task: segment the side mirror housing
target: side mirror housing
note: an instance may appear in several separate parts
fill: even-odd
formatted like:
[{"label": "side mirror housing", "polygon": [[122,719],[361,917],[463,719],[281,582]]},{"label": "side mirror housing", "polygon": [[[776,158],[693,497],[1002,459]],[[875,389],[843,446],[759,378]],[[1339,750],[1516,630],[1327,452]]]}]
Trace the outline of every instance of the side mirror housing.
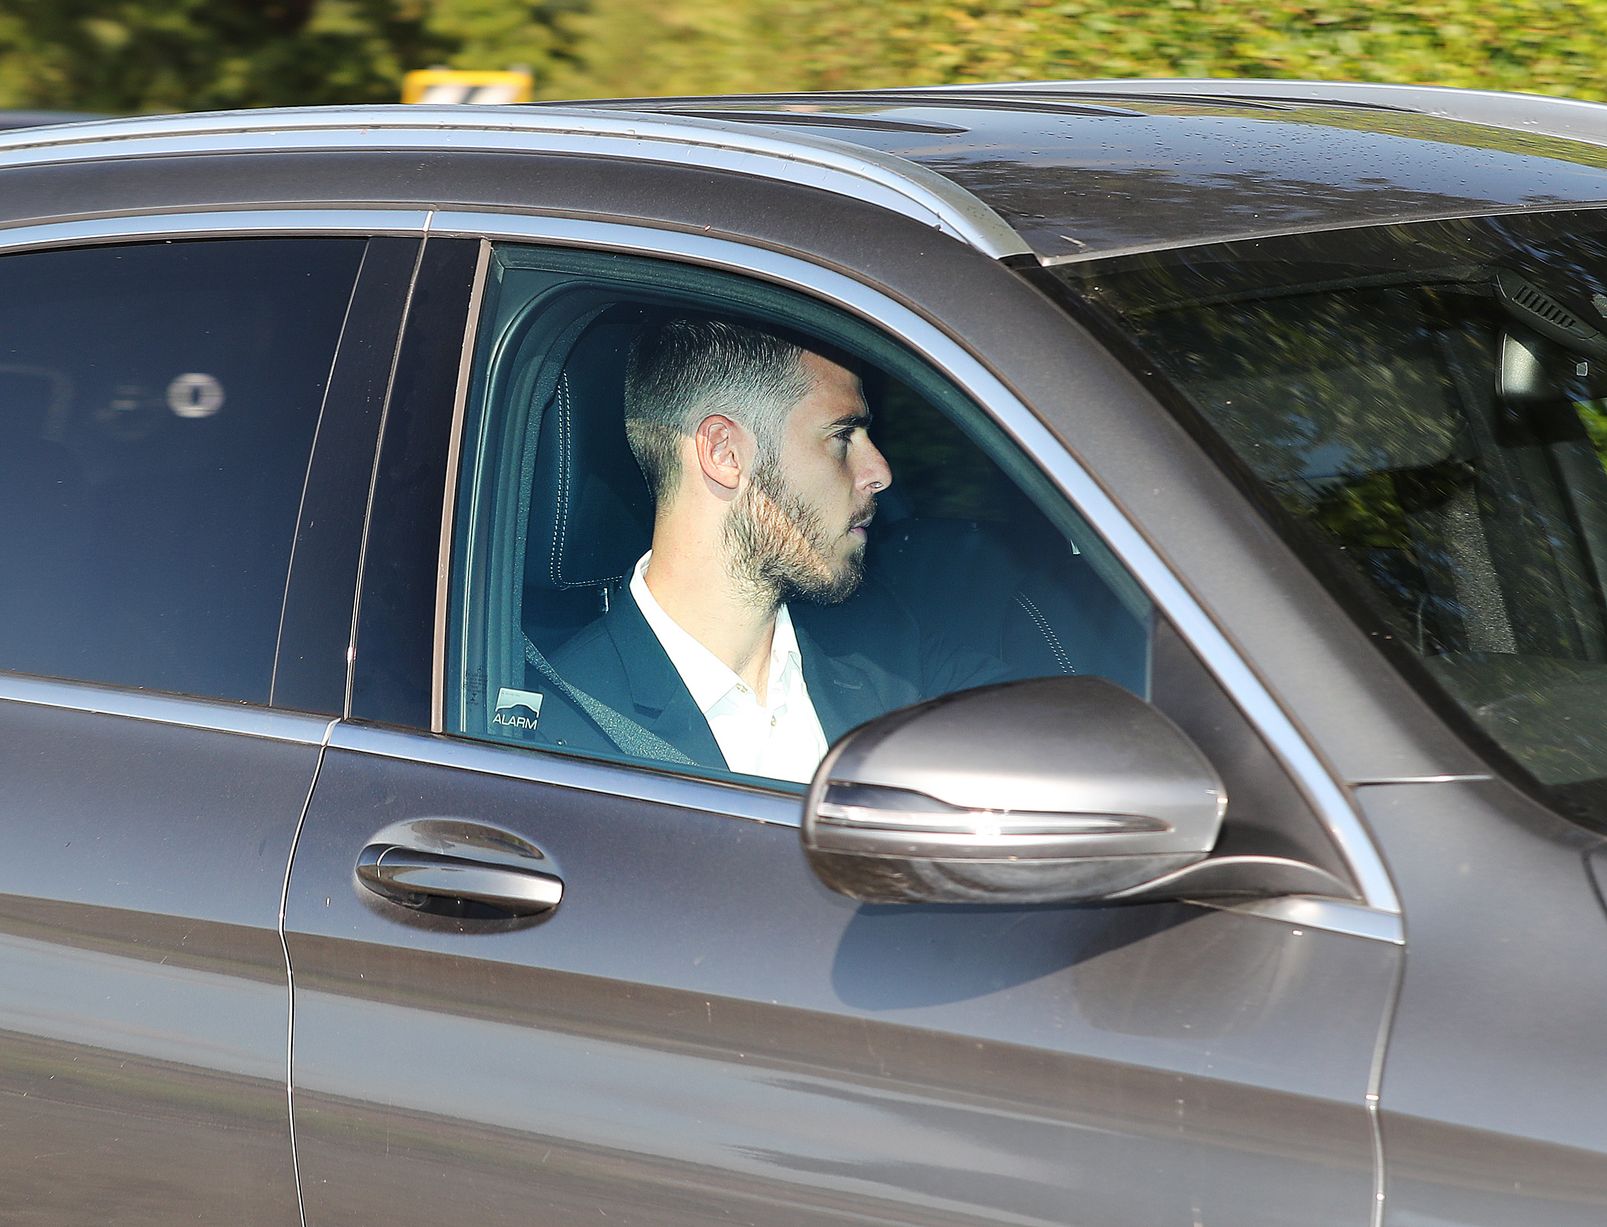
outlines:
[{"label": "side mirror housing", "polygon": [[886,715],[850,733],[823,759],[808,796],[801,838],[814,871],[829,887],[866,902],[1035,903],[1099,901],[1137,892],[1206,858],[1215,844],[1227,803],[1221,779],[1196,746],[1162,712],[1110,682],[1092,676],[1027,680],[962,692]]}]

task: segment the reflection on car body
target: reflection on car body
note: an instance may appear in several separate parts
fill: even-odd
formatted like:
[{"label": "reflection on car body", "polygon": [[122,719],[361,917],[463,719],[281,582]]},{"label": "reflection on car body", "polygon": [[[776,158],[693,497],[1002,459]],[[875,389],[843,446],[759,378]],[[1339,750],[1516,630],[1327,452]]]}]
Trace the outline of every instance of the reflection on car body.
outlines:
[{"label": "reflection on car body", "polygon": [[[0,600],[0,1067],[8,1194],[33,1222],[636,1223],[1598,1224],[1607,1205],[1599,1027],[1607,587],[1606,110],[1536,98],[1389,87],[1181,81],[1080,83],[495,108],[338,108],[98,121],[1,139]],[[650,583],[668,498],[640,444],[639,354],[656,321],[716,318],[741,334],[790,338],[798,380],[771,407],[810,439],[768,441],[750,390],[665,416],[663,438],[708,510],[680,594]],[[777,581],[740,651],[696,615],[744,556]],[[727,743],[811,711],[776,754]],[[740,504],[748,555],[719,535]]]},{"label": "reflection on car body", "polygon": [[56,110],[0,109],[0,129],[28,128],[87,121],[105,117],[94,113]]}]

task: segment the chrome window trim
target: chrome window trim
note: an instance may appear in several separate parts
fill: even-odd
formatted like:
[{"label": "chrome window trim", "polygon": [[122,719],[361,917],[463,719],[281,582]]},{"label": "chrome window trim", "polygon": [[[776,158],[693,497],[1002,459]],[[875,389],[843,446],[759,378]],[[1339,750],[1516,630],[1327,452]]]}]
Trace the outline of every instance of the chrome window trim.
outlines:
[{"label": "chrome window trim", "polygon": [[1465,774],[1445,774],[1424,776],[1375,777],[1354,778],[1348,781],[1350,788],[1356,788],[1383,785],[1439,784],[1469,782],[1488,782],[1496,778],[1488,773],[1469,773]]},{"label": "chrome window trim", "polygon": [[616,764],[578,755],[475,740],[463,735],[443,735],[342,721],[331,732],[327,747],[393,759],[563,787],[581,791],[672,806],[798,830],[805,796],[695,776],[680,775],[665,766]]},{"label": "chrome window trim", "polygon": [[136,214],[59,222],[0,225],[0,250],[7,251],[125,240],[218,237],[244,233],[273,233],[303,235],[423,235],[428,228],[429,210],[416,207],[402,207],[394,209],[306,208],[218,210]]},{"label": "chrome window trim", "polygon": [[[448,474],[444,489],[437,571],[431,688],[431,732],[444,732],[444,703],[452,550],[455,538],[458,476],[461,465],[468,393],[471,383],[492,251],[491,242],[482,240],[478,254],[468,309],[468,322],[462,345],[447,457]],[[471,534],[473,517],[480,504],[477,496],[471,506]],[[459,644],[460,660],[467,657],[467,644]],[[463,581],[466,590],[471,581],[465,563]]]},{"label": "chrome window trim", "polygon": [[124,689],[97,684],[0,672],[0,701],[96,715],[105,715],[195,729],[314,746],[323,745],[332,723],[330,717],[154,692]]},{"label": "chrome window trim", "polygon": [[[915,311],[845,275],[784,254],[713,237],[619,223],[443,210],[432,221],[431,234],[535,242],[669,258],[760,278],[825,301],[901,338],[989,412],[1084,516],[1200,657],[1290,772],[1349,866],[1368,908],[1398,916],[1401,909],[1389,874],[1349,797],[1262,682],[1151,545],[1086,470],[1006,385],[950,336]],[[434,711],[440,712],[442,695],[434,695]]]},{"label": "chrome window trim", "polygon": [[698,166],[821,189],[913,217],[995,258],[1031,253],[1025,242],[993,209],[949,179],[914,162],[849,143],[797,132],[775,133],[734,121],[583,108],[445,107],[418,105],[265,110],[102,121],[18,131],[0,138],[0,167],[133,157],[246,151],[343,150],[441,150],[568,154],[686,165],[688,147],[696,147]]},{"label": "chrome window trim", "polygon": [[1275,898],[1234,903],[1218,901],[1200,901],[1202,906],[1243,915],[1261,917],[1289,926],[1297,937],[1303,930],[1318,930],[1349,935],[1396,945],[1405,945],[1405,926],[1401,915],[1350,901],[1312,896],[1287,896]]}]

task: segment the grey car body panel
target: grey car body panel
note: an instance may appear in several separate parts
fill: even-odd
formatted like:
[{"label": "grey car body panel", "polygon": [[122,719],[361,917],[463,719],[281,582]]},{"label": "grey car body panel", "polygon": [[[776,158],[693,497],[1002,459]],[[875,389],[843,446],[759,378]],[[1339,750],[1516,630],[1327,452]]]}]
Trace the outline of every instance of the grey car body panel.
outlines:
[{"label": "grey car body panel", "polygon": [[289,996],[277,919],[290,845],[312,782],[323,721],[0,677],[0,822],[8,847],[0,866],[0,1084],[6,1145],[0,1151],[0,1188],[25,1221],[161,1224],[182,1220],[282,1225],[298,1213],[285,1090]]},{"label": "grey car body panel", "polygon": [[1585,858],[1603,842],[1533,803],[1501,780],[1357,789],[1360,802],[1389,858],[1408,906],[1409,951],[1381,1084],[1381,1127],[1386,1159],[1386,1224],[1450,1223],[1470,1227],[1517,1223],[1597,1225],[1607,1214],[1607,1105],[1602,1076],[1607,1048],[1600,1021],[1607,1012],[1607,917]]},{"label": "grey car body panel", "polygon": [[[332,748],[297,848],[285,933],[297,979],[294,1094],[307,1223],[432,1223],[472,1189],[477,1223],[700,1222],[1149,1224],[1193,1221],[1366,1223],[1373,1200],[1372,1139],[1365,1099],[1377,1026],[1393,986],[1399,947],[1243,915],[1176,905],[1074,909],[860,907],[825,890],[807,870],[793,830],[617,797],[590,797],[514,778]],[[382,823],[427,816],[455,818],[516,834],[541,848],[566,886],[563,903],[537,925],[422,918],[357,886],[349,862]],[[389,734],[401,752],[428,759],[429,739]],[[719,888],[700,889],[717,861]]]}]

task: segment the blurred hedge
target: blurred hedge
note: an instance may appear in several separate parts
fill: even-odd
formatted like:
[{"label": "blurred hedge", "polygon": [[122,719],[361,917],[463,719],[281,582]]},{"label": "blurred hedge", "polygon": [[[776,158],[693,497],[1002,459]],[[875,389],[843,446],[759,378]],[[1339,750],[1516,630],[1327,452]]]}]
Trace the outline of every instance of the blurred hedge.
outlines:
[{"label": "blurred hedge", "polygon": [[1252,76],[1452,85],[1605,98],[1601,67],[1607,60],[1607,0],[1335,0],[1328,4],[1286,0],[972,0],[889,0],[881,4],[836,0],[592,0],[588,11],[568,20],[575,60],[557,66],[542,88],[547,96],[851,88],[988,81],[1138,76]]},{"label": "blurred hedge", "polygon": [[820,0],[0,0],[0,106],[40,106],[117,111],[208,108],[282,103],[396,100],[404,70],[438,64],[491,68],[528,64],[544,97],[872,87],[904,84],[1124,76],[1262,76],[1458,85],[1605,98],[1599,66],[1607,60],[1607,0],[1333,0],[1332,4],[1281,0]]},{"label": "blurred hedge", "polygon": [[88,111],[143,112],[322,103],[399,101],[402,74],[410,69],[444,64],[461,67],[502,67],[522,63],[540,70],[561,50],[556,18],[585,0],[0,0],[0,107],[41,107]]}]

